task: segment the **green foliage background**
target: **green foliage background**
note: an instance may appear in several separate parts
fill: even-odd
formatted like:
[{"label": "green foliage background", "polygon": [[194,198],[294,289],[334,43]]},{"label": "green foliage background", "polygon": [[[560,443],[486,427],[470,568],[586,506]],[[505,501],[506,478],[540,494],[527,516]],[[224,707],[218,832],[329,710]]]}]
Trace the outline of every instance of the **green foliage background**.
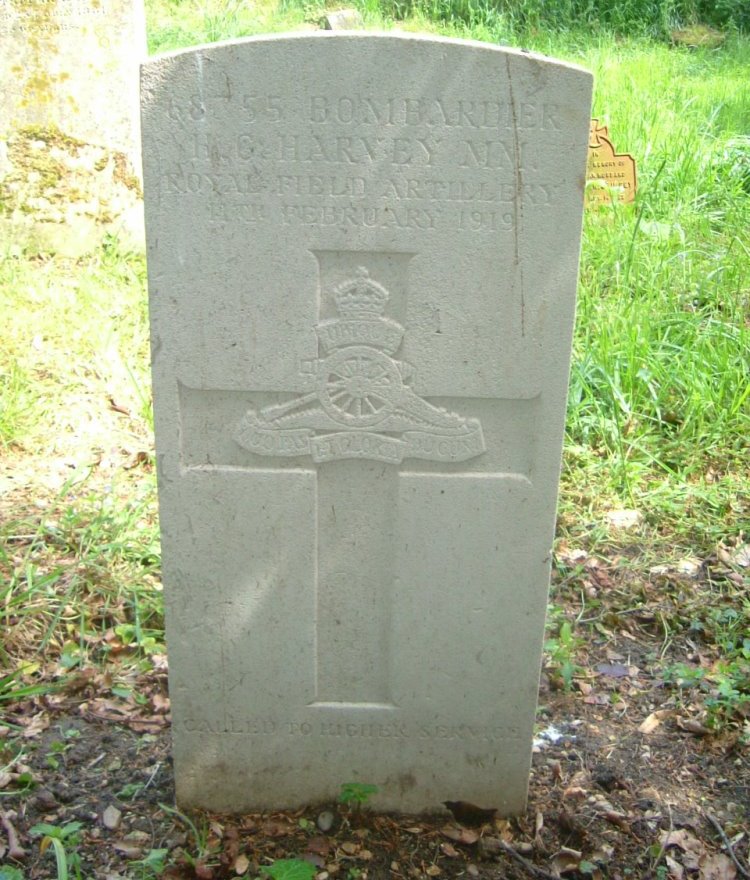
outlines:
[{"label": "green foliage background", "polygon": [[415,14],[421,14],[435,21],[461,22],[471,26],[483,25],[492,26],[502,21],[513,31],[529,29],[566,29],[595,26],[606,27],[631,34],[647,32],[665,35],[675,27],[700,20],[718,26],[746,27],[750,25],[750,4],[745,0],[378,0],[380,13],[398,19],[403,19]]}]

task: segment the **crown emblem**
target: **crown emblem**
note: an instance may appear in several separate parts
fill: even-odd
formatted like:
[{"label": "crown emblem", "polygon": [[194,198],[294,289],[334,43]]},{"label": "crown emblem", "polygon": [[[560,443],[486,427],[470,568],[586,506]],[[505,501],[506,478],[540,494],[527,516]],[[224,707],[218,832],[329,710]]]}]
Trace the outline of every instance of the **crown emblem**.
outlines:
[{"label": "crown emblem", "polygon": [[367,269],[363,267],[359,267],[356,272],[356,277],[341,284],[335,290],[335,300],[338,311],[343,319],[372,319],[377,318],[383,314],[389,295],[384,287],[370,278]]},{"label": "crown emblem", "polygon": [[339,317],[335,319],[324,321],[316,326],[316,331],[323,350],[329,352],[350,345],[366,345],[393,355],[401,344],[404,329],[401,325],[383,315],[390,294],[382,285],[371,278],[366,268],[360,266],[353,276],[333,288],[332,293]]}]

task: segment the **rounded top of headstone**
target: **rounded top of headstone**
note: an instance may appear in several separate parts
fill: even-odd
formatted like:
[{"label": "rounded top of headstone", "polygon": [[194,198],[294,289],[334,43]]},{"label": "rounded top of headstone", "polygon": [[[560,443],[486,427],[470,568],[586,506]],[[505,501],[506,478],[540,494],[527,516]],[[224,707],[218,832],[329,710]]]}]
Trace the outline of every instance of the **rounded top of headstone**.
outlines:
[{"label": "rounded top of headstone", "polygon": [[590,79],[591,72],[576,64],[522,48],[504,46],[482,41],[399,31],[331,30],[322,30],[310,32],[294,32],[257,35],[173,50],[151,57],[142,64],[142,70],[156,69],[167,59],[189,59],[193,57],[208,57],[217,58],[224,54],[235,58],[235,53],[247,51],[252,47],[259,49],[267,47],[276,54],[281,47],[320,47],[328,43],[327,53],[335,45],[343,51],[348,46],[359,55],[368,45],[374,51],[382,52],[388,45],[395,47],[408,47],[408,51],[417,50],[444,52],[473,49],[483,55],[503,56],[512,61],[521,62],[523,66],[548,65],[558,70],[564,69],[581,74]]}]

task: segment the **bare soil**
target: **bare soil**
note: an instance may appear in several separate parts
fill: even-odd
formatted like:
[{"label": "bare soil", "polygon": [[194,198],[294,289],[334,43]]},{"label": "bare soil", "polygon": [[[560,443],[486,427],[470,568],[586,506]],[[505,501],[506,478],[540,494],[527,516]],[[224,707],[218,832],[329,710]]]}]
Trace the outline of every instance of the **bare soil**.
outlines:
[{"label": "bare soil", "polygon": [[[544,674],[540,691],[539,736],[533,760],[528,807],[523,817],[485,821],[468,804],[432,818],[379,815],[334,804],[318,805],[304,811],[236,816],[192,815],[193,828],[183,817],[168,810],[174,805],[164,662],[134,683],[142,702],[124,705],[103,696],[106,673],[83,671],[70,679],[65,691],[6,707],[4,756],[18,756],[4,782],[2,803],[5,847],[12,827],[25,854],[5,862],[21,867],[27,880],[57,876],[51,847],[42,854],[38,838],[29,833],[36,824],[82,823],[74,849],[80,857],[83,878],[153,877],[142,861],[151,859],[163,877],[210,880],[258,874],[277,859],[302,858],[313,864],[320,880],[332,877],[366,880],[388,877],[550,878],[559,876],[605,878],[696,878],[718,880],[749,876],[750,761],[741,725],[728,724],[718,733],[705,726],[704,712],[664,683],[664,641],[653,624],[653,610],[644,602],[618,633],[604,629],[576,652],[579,664],[571,691],[566,694],[552,671]],[[610,586],[599,616],[617,615],[616,599],[623,597],[617,566],[600,561],[591,571]],[[670,656],[690,658],[697,648],[689,641],[669,646]],[[653,585],[656,599],[663,605],[666,585]]]}]

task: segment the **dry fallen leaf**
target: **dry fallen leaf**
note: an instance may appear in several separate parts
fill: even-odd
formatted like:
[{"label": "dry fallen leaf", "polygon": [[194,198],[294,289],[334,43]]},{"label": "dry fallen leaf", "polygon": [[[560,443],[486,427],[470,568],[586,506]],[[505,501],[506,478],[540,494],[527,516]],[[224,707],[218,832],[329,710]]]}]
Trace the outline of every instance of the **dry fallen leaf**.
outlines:
[{"label": "dry fallen leaf", "polygon": [[684,559],[677,563],[676,570],[678,574],[681,574],[691,578],[696,578],[699,574],[702,567],[702,561],[692,557]]},{"label": "dry fallen leaf", "polygon": [[596,665],[596,671],[605,676],[612,677],[627,677],[630,673],[630,667],[620,663],[600,663]]},{"label": "dry fallen leaf", "polygon": [[621,529],[631,529],[637,526],[642,521],[643,517],[641,511],[630,509],[616,509],[608,511],[605,515],[608,524],[614,528]]},{"label": "dry fallen leaf", "polygon": [[737,873],[736,867],[729,857],[722,853],[707,855],[699,861],[699,880],[735,880]]},{"label": "dry fallen leaf", "polygon": [[610,698],[608,694],[591,693],[584,697],[584,703],[591,705],[610,705]]},{"label": "dry fallen leaf", "polygon": [[745,568],[750,567],[750,544],[744,544],[734,548],[728,548],[720,546],[717,551],[717,555],[720,561],[726,565],[742,567]]},{"label": "dry fallen leaf", "polygon": [[195,864],[193,869],[195,873],[197,880],[213,880],[214,874],[213,868],[198,860]]},{"label": "dry fallen leaf", "polygon": [[479,838],[479,832],[460,826],[446,826],[440,831],[444,836],[453,841],[465,845],[473,845]]},{"label": "dry fallen leaf", "polygon": [[284,836],[290,832],[291,827],[289,822],[275,819],[269,819],[262,824],[261,829],[261,833],[271,838],[275,838]]},{"label": "dry fallen leaf", "polygon": [[22,719],[21,722],[24,726],[23,735],[24,738],[33,738],[37,736],[47,729],[50,724],[50,720],[46,713],[41,712],[29,719]]},{"label": "dry fallen leaf", "polygon": [[535,817],[535,838],[539,835],[544,826],[544,816],[541,811],[537,811]]},{"label": "dry fallen leaf", "polygon": [[577,871],[582,859],[582,852],[567,848],[563,848],[552,857],[551,862],[554,869],[561,875],[568,872]]},{"label": "dry fallen leaf", "polygon": [[168,697],[160,693],[155,693],[150,700],[155,711],[159,713],[168,712],[170,708],[170,701]]},{"label": "dry fallen leaf", "polygon": [[670,880],[683,880],[684,876],[684,869],[681,864],[667,854],[664,859],[669,872],[669,876]]},{"label": "dry fallen leaf", "polygon": [[233,867],[234,870],[237,875],[241,875],[245,874],[248,870],[249,866],[249,860],[247,856],[241,853],[235,860]]},{"label": "dry fallen leaf", "polygon": [[711,730],[707,728],[702,724],[696,720],[689,718],[685,719],[678,717],[677,720],[677,724],[680,729],[697,736],[705,736],[711,734]]},{"label": "dry fallen leaf", "polygon": [[672,710],[661,709],[651,713],[641,724],[638,728],[638,732],[645,734],[649,734],[659,726],[661,722],[669,717],[673,714]]},{"label": "dry fallen leaf", "polygon": [[307,843],[307,850],[314,853],[324,856],[327,856],[330,852],[331,848],[331,844],[328,839],[321,837],[312,837]]},{"label": "dry fallen leaf", "polygon": [[112,845],[114,850],[129,859],[139,859],[143,854],[143,849],[140,845],[127,841],[124,840],[120,841],[114,841]]},{"label": "dry fallen leaf", "polygon": [[690,870],[697,870],[699,866],[699,862],[705,853],[705,847],[697,838],[686,829],[676,829],[664,834],[661,840],[661,846],[665,850],[672,846],[675,846],[682,850],[684,867]]}]

